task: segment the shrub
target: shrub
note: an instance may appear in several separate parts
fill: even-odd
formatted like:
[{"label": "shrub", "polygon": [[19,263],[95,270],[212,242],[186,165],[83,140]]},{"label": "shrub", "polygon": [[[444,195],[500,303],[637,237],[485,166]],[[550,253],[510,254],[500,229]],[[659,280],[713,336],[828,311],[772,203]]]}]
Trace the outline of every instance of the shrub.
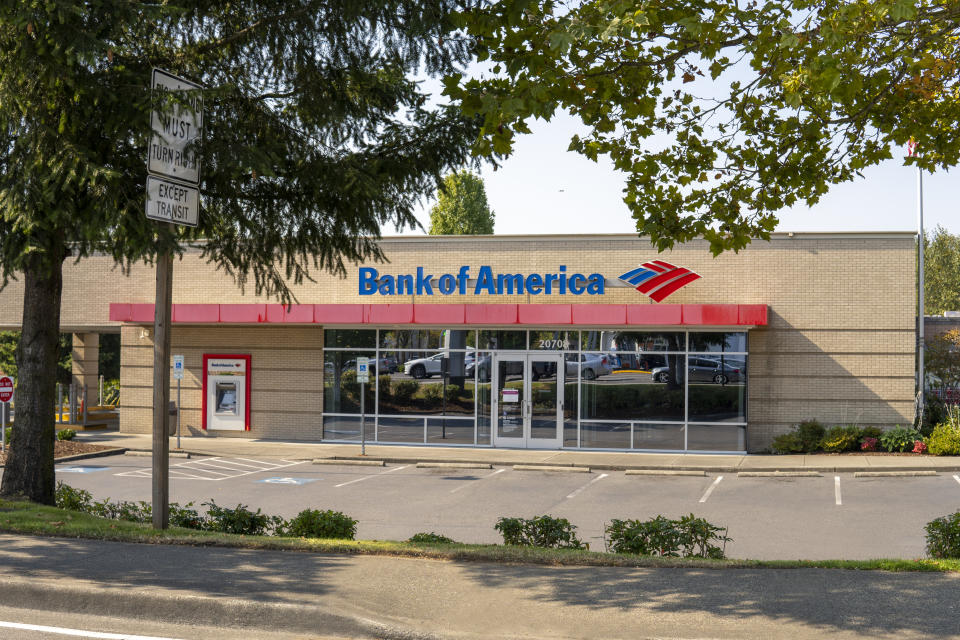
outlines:
[{"label": "shrub", "polygon": [[798,439],[804,453],[811,453],[817,451],[821,441],[825,433],[825,429],[822,424],[815,420],[809,420],[800,423],[796,430]]},{"label": "shrub", "polygon": [[861,450],[866,451],[876,451],[878,443],[878,438],[874,437],[865,437],[861,439]]},{"label": "shrub", "polygon": [[856,427],[848,427],[836,426],[827,431],[821,441],[820,446],[824,451],[833,453],[856,450],[861,438],[861,431]]},{"label": "shrub", "polygon": [[883,431],[881,428],[873,426],[868,426],[860,428],[861,436],[861,442],[866,438],[870,438],[879,439],[880,435],[882,435]]},{"label": "shrub", "polygon": [[446,388],[446,399],[448,403],[453,403],[457,401],[460,396],[461,392],[461,386],[453,384],[449,384]]},{"label": "shrub", "polygon": [[912,447],[914,442],[919,438],[919,433],[912,429],[901,427],[900,426],[882,433],[879,438],[881,444],[887,452],[903,452]]},{"label": "shrub", "polygon": [[443,394],[442,385],[438,384],[427,384],[423,390],[423,397],[427,404],[432,405],[440,404]]},{"label": "shrub", "polygon": [[922,421],[917,425],[919,432],[925,437],[929,436],[937,425],[941,424],[948,421],[948,408],[945,402],[935,393],[931,392],[927,392],[924,397],[924,408]]},{"label": "shrub", "polygon": [[277,527],[277,534],[298,537],[338,539],[355,539],[357,521],[338,511],[328,510],[323,511],[319,510],[305,509],[289,521]]},{"label": "shrub", "polygon": [[283,525],[282,519],[276,516],[269,516],[262,513],[260,509],[255,512],[248,510],[245,505],[239,504],[233,509],[218,506],[212,500],[202,505],[208,507],[207,516],[207,530],[230,534],[251,535],[266,535],[272,530]]},{"label": "shrub", "polygon": [[76,435],[76,431],[71,429],[64,429],[59,431],[58,431],[56,436],[58,441],[68,441],[73,439]]},{"label": "shrub", "polygon": [[[660,515],[647,521],[614,519],[605,529],[605,537],[608,551],[641,555],[684,557],[723,558],[725,543],[731,540],[726,535],[726,530],[691,514],[672,521]],[[711,543],[715,541],[724,543],[723,547]]]},{"label": "shrub", "polygon": [[584,549],[584,544],[575,536],[576,527],[564,518],[557,518],[547,515],[543,515],[529,519],[500,517],[494,528],[501,533],[506,545],[527,546],[546,548],[559,548]]},{"label": "shrub", "polygon": [[136,502],[121,501],[117,502],[112,502],[109,498],[93,503],[87,512],[98,517],[142,523],[150,523],[152,520],[152,505],[144,501]]},{"label": "shrub", "polygon": [[414,380],[401,380],[394,386],[393,395],[397,403],[407,404],[418,391],[420,386],[418,382]]},{"label": "shrub", "polygon": [[927,553],[931,556],[937,558],[960,558],[960,510],[950,515],[934,519],[925,526],[926,534]]},{"label": "shrub", "polygon": [[5,442],[7,446],[11,446],[13,438],[13,427],[6,427],[4,436],[5,438]]},{"label": "shrub", "polygon": [[202,530],[206,528],[206,519],[193,508],[193,503],[191,502],[182,507],[177,503],[171,503],[169,507],[169,523],[171,526]]},{"label": "shrub", "polygon": [[914,442],[914,446],[912,450],[913,453],[922,454],[926,453],[928,448],[926,444],[925,444],[923,440],[917,440]]},{"label": "shrub", "polygon": [[415,534],[408,539],[408,542],[415,543],[444,544],[456,544],[456,541],[448,537],[432,532],[428,533],[419,533]]},{"label": "shrub", "polygon": [[59,481],[55,490],[55,504],[58,508],[75,511],[85,512],[89,512],[92,502],[92,494],[86,490],[80,489],[76,489]]},{"label": "shrub", "polygon": [[771,450],[777,454],[784,454],[803,453],[803,447],[795,431],[786,434],[782,434],[775,437],[771,445]]},{"label": "shrub", "polygon": [[935,455],[960,455],[960,425],[956,425],[949,423],[942,423],[934,428],[931,434],[926,440],[929,453]]},{"label": "shrub", "polygon": [[380,373],[377,377],[377,382],[379,393],[381,399],[389,399],[392,392],[391,376],[385,373]]}]

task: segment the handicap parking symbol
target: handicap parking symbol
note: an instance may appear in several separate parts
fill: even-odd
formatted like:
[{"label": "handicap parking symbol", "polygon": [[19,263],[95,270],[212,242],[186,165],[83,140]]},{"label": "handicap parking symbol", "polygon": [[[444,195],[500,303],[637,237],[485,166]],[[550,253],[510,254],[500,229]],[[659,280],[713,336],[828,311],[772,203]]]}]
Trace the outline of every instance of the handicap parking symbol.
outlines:
[{"label": "handicap parking symbol", "polygon": [[61,467],[56,469],[56,472],[61,473],[90,473],[108,470],[110,467],[100,466],[69,466],[67,467]]},{"label": "handicap parking symbol", "polygon": [[260,480],[256,482],[271,484],[294,485],[301,485],[316,481],[312,478],[281,477],[272,477]]}]

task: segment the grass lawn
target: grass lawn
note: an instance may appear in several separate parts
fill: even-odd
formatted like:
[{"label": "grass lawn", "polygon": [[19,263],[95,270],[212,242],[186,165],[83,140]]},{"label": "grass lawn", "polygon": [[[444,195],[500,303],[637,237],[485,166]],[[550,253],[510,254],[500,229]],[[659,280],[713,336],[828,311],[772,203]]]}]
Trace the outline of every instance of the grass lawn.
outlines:
[{"label": "grass lawn", "polygon": [[576,550],[560,550],[498,545],[454,544],[433,544],[370,540],[338,540],[235,535],[177,528],[161,531],[144,524],[99,518],[87,514],[21,501],[0,500],[0,532],[20,534],[142,543],[169,544],[324,553],[375,554],[463,561],[569,566],[661,567],[722,569],[727,568],[823,568],[869,570],[949,572],[960,571],[960,560],[919,559],[915,560],[882,559],[862,561],[843,560],[805,561],[714,560],[694,558],[661,558]]}]

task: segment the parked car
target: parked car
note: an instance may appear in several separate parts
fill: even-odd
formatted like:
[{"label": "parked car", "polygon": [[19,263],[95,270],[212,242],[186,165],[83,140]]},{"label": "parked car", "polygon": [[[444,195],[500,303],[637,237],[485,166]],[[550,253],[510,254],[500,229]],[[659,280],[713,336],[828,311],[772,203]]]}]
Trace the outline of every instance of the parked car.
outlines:
[{"label": "parked car", "polygon": [[[378,368],[385,373],[393,373],[399,370],[393,358],[383,357],[378,360],[374,358],[370,358],[368,364],[368,370],[371,375],[375,375]],[[348,371],[356,371],[357,363],[355,359],[351,359],[345,363],[341,369],[342,374]]]},{"label": "parked car", "polygon": [[404,363],[404,372],[414,378],[419,379],[441,374],[441,362],[445,355],[441,353],[425,358],[420,358],[408,361]]},{"label": "parked car", "polygon": [[[699,357],[690,357],[688,364],[688,377],[691,382],[712,382],[718,384],[726,384],[730,382],[739,382],[745,373],[742,361],[721,361],[716,359]],[[656,367],[651,372],[654,382],[668,382],[670,375],[670,367]]]},{"label": "parked car", "polygon": [[605,354],[587,353],[579,354],[579,361],[576,354],[567,354],[565,366],[567,376],[576,376],[578,371],[578,361],[580,374],[585,380],[592,380],[602,375],[607,375],[611,374],[613,370],[612,361],[609,355]]}]

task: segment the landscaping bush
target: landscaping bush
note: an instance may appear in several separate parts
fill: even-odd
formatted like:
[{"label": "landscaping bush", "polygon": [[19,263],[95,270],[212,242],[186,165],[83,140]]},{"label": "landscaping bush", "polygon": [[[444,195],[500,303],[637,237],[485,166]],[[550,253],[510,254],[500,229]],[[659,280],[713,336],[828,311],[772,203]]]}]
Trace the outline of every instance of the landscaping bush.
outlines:
[{"label": "landscaping bush", "polygon": [[169,522],[170,526],[202,530],[206,528],[206,519],[193,508],[193,503],[191,502],[182,507],[177,503],[171,503],[169,506]]},{"label": "landscaping bush", "polygon": [[798,439],[804,453],[812,453],[818,450],[820,442],[825,434],[825,429],[823,425],[815,420],[809,420],[800,423],[797,427],[796,431]]},{"label": "landscaping bush", "polygon": [[[661,516],[646,521],[614,519],[605,529],[605,538],[608,551],[641,555],[680,557],[698,557],[719,559],[724,557],[725,543],[731,540],[726,534],[726,529],[711,524],[704,519],[690,514],[674,521]],[[715,541],[724,543],[722,547],[712,543]]]},{"label": "landscaping bush", "polygon": [[423,397],[426,403],[431,406],[439,405],[443,396],[442,384],[429,384],[424,386],[423,393]]},{"label": "landscaping bush", "polygon": [[934,519],[925,526],[926,534],[927,553],[934,558],[960,558],[960,510],[950,515]]},{"label": "landscaping bush", "polygon": [[803,453],[803,447],[796,431],[779,435],[774,438],[771,445],[771,450],[777,454],[786,454]]},{"label": "landscaping bush", "polygon": [[414,543],[443,544],[456,544],[456,541],[450,538],[433,532],[427,533],[421,533],[423,532],[412,535],[407,542]]},{"label": "landscaping bush", "polygon": [[379,373],[377,377],[377,383],[379,391],[380,400],[389,400],[393,389],[392,385],[391,376],[385,373]]},{"label": "landscaping bush", "polygon": [[393,396],[398,404],[407,404],[417,392],[420,386],[418,382],[414,380],[399,380],[396,384],[393,390]]},{"label": "landscaping bush", "polygon": [[861,438],[861,442],[866,438],[870,438],[879,439],[880,435],[882,435],[883,431],[881,428],[873,426],[869,426],[860,428]]},{"label": "landscaping bush", "polygon": [[948,422],[937,425],[934,429],[931,434],[926,440],[929,453],[935,455],[960,455],[960,425]]},{"label": "landscaping bush", "polygon": [[931,434],[936,426],[948,421],[948,405],[935,393],[931,392],[927,392],[924,397],[924,408],[922,422],[918,419],[919,424],[915,424],[922,436],[927,437]]},{"label": "landscaping bush", "polygon": [[861,432],[859,428],[851,426],[845,427],[839,425],[828,430],[820,441],[820,447],[824,452],[836,453],[856,450],[860,442],[861,436]]},{"label": "landscaping bush", "polygon": [[355,539],[357,521],[338,511],[328,510],[323,511],[319,510],[305,509],[288,522],[278,525],[277,530],[278,535],[283,535],[297,537],[337,539]]},{"label": "landscaping bush", "polygon": [[927,453],[927,446],[923,440],[917,440],[914,442],[914,446],[912,450],[913,453],[922,454]]},{"label": "landscaping bush", "polygon": [[891,452],[904,452],[913,447],[913,443],[920,437],[918,432],[912,429],[899,426],[882,433],[879,438],[881,444],[886,451]]},{"label": "landscaping bush", "polygon": [[59,431],[58,431],[56,436],[58,441],[68,441],[73,439],[76,435],[75,430],[69,429],[64,429]]},{"label": "landscaping bush", "polygon": [[446,388],[446,400],[448,403],[452,403],[456,402],[459,398],[462,390],[459,385],[452,384],[448,384]]},{"label": "landscaping bush", "polygon": [[101,501],[94,502],[86,512],[95,516],[104,518],[144,523],[152,523],[152,505],[144,501],[136,502],[121,501],[117,502],[113,502],[108,498]]},{"label": "landscaping bush", "polygon": [[231,534],[250,535],[268,535],[272,530],[283,526],[283,520],[276,516],[269,516],[262,513],[260,509],[255,512],[248,510],[245,505],[239,504],[233,509],[218,506],[212,500],[201,505],[208,507],[206,528],[212,531]]},{"label": "landscaping bush", "polygon": [[865,437],[861,439],[861,447],[860,447],[862,451],[876,451],[878,444],[878,438],[874,437]]},{"label": "landscaping bush", "polygon": [[5,442],[7,446],[11,446],[13,438],[13,427],[6,427],[4,436],[5,438]]},{"label": "landscaping bush", "polygon": [[56,484],[55,493],[55,506],[62,509],[83,512],[89,512],[92,504],[92,494],[86,490],[80,489],[76,489],[60,481]]},{"label": "landscaping bush", "polygon": [[529,519],[500,517],[494,528],[502,534],[505,545],[528,546],[547,548],[560,548],[581,549],[585,548],[583,543],[575,535],[576,527],[564,518],[557,518],[547,515],[543,515]]}]

